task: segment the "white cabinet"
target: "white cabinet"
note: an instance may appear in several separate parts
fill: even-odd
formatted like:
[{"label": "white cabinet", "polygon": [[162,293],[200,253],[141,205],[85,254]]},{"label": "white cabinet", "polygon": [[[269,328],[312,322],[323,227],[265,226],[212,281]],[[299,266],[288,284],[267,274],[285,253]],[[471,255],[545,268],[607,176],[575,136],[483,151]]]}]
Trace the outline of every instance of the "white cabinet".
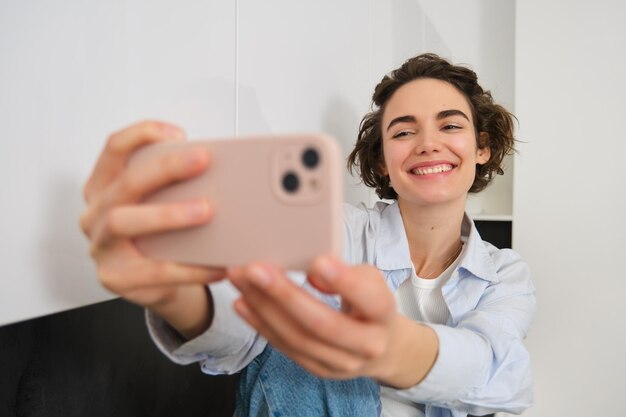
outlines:
[{"label": "white cabinet", "polygon": [[235,4],[230,1],[209,2],[123,1],[102,2],[94,1],[23,2],[11,0],[0,2],[0,121],[3,133],[0,142],[0,231],[0,263],[4,270],[0,284],[0,325],[100,301],[112,297],[97,284],[93,265],[88,256],[88,244],[80,232],[78,222],[83,206],[81,189],[108,134],[124,125],[142,118],[160,118],[180,123],[192,135],[232,135],[235,130]]}]

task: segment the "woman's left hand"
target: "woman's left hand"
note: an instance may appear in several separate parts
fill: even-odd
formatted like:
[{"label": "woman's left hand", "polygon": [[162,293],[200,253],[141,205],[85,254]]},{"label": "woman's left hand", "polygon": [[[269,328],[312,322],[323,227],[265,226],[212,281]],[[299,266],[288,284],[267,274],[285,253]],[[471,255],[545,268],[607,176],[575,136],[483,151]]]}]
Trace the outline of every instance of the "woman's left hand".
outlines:
[{"label": "woman's left hand", "polygon": [[[360,376],[368,376],[396,386],[410,386],[420,381],[432,366],[437,350],[436,337],[431,329],[411,321],[397,313],[394,297],[379,271],[371,265],[350,266],[330,257],[319,257],[313,262],[308,274],[308,280],[316,288],[324,293],[340,295],[342,302],[342,311],[334,309],[295,284],[278,268],[265,264],[255,264],[229,271],[229,276],[234,285],[241,291],[242,296],[235,304],[236,311],[275,347],[315,375],[335,379],[345,379]],[[407,355],[419,355],[410,362],[421,364],[417,371],[407,374]],[[431,355],[424,355],[424,342],[433,343]]]}]

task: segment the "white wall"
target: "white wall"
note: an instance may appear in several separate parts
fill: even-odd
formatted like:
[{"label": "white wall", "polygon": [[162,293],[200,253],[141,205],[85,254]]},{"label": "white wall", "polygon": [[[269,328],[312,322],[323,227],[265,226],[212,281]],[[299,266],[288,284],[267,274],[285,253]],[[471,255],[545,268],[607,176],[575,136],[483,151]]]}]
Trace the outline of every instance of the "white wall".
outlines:
[{"label": "white wall", "polygon": [[521,135],[525,142],[515,162],[514,227],[514,246],[530,264],[538,293],[539,311],[527,344],[531,352],[536,386],[536,405],[524,414],[528,416],[624,416],[623,392],[626,385],[626,327],[623,322],[626,312],[623,258],[626,247],[626,211],[624,161],[626,154],[626,131],[623,127],[626,97],[626,30],[623,19],[626,15],[626,4],[618,0],[597,2],[524,0],[517,2],[516,67],[516,107],[521,126]]},{"label": "white wall", "polygon": [[[112,297],[97,285],[94,268],[87,255],[87,245],[78,228],[78,218],[83,208],[81,189],[108,134],[129,123],[144,118],[160,118],[181,124],[192,138],[253,133],[320,130],[336,135],[346,155],[353,145],[362,115],[369,110],[372,89],[382,76],[411,56],[427,50],[473,65],[501,101],[512,101],[510,46],[513,38],[512,4],[495,0],[467,1],[401,0],[319,0],[314,2],[230,0],[181,2],[137,0],[58,2],[7,0],[0,2],[0,122],[3,132],[0,147],[1,204],[0,209],[0,259],[4,273],[0,285],[0,325],[108,299]],[[346,200],[372,202],[376,196],[345,174]],[[500,201],[510,205],[510,190]]]}]

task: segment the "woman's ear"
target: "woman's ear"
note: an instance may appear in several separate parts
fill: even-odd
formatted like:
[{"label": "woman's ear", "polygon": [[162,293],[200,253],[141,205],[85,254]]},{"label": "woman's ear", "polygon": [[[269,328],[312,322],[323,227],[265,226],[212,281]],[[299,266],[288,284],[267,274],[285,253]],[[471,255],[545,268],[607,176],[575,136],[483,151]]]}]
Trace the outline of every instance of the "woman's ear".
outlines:
[{"label": "woman's ear", "polygon": [[478,144],[477,149],[477,163],[482,165],[486,163],[489,159],[491,155],[489,144],[489,136],[487,132],[479,132]]},{"label": "woman's ear", "polygon": [[382,159],[378,162],[377,170],[378,174],[382,176],[388,176],[389,174],[385,163],[384,158],[380,158]]}]

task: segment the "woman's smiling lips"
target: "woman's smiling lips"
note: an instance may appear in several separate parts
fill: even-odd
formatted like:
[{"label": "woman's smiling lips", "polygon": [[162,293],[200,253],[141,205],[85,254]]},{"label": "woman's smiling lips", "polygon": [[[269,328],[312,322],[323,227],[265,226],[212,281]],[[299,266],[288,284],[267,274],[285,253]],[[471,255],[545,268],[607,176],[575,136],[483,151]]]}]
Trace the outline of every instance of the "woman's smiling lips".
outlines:
[{"label": "woman's smiling lips", "polygon": [[426,175],[435,174],[445,173],[450,171],[456,167],[455,165],[449,162],[445,161],[429,161],[431,162],[422,163],[412,167],[409,171],[412,175],[422,176]]}]

